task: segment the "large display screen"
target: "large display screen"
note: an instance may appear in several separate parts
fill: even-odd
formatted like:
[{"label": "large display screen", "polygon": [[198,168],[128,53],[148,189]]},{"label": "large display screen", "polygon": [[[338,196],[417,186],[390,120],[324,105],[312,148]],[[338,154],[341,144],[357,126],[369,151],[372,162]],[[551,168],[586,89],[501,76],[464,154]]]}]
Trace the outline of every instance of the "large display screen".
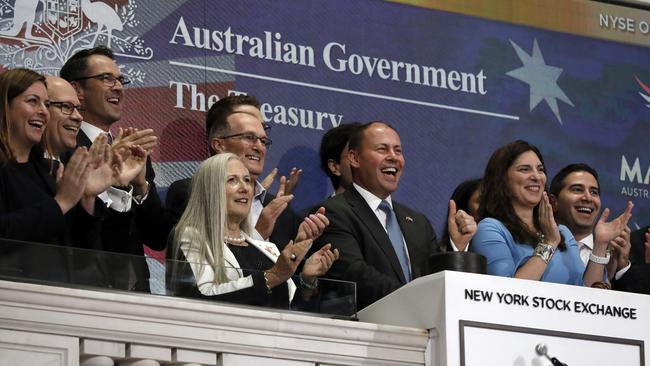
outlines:
[{"label": "large display screen", "polygon": [[[406,160],[405,172],[394,199],[425,213],[438,231],[446,221],[447,202],[455,186],[465,179],[482,176],[488,157],[500,145],[521,138],[539,146],[544,156],[549,180],[561,167],[574,162],[587,162],[599,171],[603,205],[620,214],[627,199],[636,202],[632,226],[650,224],[650,41],[647,11],[581,1],[551,1],[535,15],[536,1],[496,1],[494,9],[459,1],[456,12],[450,4],[437,10],[433,2],[417,2],[417,5],[366,0],[241,1],[77,0],[1,0],[0,5],[0,59],[4,68],[24,66],[55,75],[65,60],[78,50],[102,44],[114,49],[123,72],[135,80],[127,89],[125,111],[120,126],[153,127],[161,142],[153,155],[159,188],[163,193],[174,180],[190,176],[198,163],[208,156],[204,128],[205,112],[212,103],[230,93],[249,93],[261,100],[263,116],[270,125],[273,144],[267,154],[265,172],[277,166],[284,175],[294,166],[305,170],[292,204],[295,211],[306,209],[327,198],[332,189],[318,162],[318,149],[323,132],[342,123],[382,120],[391,123],[400,133]],[[497,16],[527,7],[524,20]],[[559,19],[557,27],[529,20],[548,18],[550,14]],[[574,32],[559,24],[572,23]]]}]

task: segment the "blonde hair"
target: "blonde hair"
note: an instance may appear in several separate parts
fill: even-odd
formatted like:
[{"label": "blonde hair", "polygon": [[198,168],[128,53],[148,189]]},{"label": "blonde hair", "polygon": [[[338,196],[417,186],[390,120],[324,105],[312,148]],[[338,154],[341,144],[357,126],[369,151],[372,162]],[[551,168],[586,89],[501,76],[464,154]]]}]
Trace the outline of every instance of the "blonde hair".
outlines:
[{"label": "blonde hair", "polygon": [[[227,219],[226,192],[225,186],[227,177],[227,168],[229,161],[240,160],[237,156],[231,153],[223,153],[211,157],[200,164],[191,181],[191,191],[187,206],[173,232],[173,243],[174,257],[179,259],[181,242],[191,242],[191,250],[198,250],[201,258],[213,269],[215,275],[213,281],[218,284],[227,282],[223,252],[223,239],[226,232]],[[248,217],[240,226],[243,232],[250,236],[251,228]]]}]

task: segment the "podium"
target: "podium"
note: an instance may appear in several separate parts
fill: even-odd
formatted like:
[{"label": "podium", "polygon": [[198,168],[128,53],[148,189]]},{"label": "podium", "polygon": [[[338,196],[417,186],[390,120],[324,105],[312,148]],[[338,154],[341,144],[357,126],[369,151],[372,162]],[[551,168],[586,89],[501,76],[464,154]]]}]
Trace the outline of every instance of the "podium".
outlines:
[{"label": "podium", "polygon": [[[429,330],[429,343],[425,354],[426,365],[471,366],[511,365],[520,366],[541,366],[552,365],[551,358],[555,358],[568,366],[589,365],[608,365],[645,366],[650,354],[646,346],[650,340],[650,296],[582,287],[467,273],[445,271],[417,279],[358,312],[359,321],[424,329]],[[547,356],[536,354],[536,347],[543,345],[547,348]]]}]

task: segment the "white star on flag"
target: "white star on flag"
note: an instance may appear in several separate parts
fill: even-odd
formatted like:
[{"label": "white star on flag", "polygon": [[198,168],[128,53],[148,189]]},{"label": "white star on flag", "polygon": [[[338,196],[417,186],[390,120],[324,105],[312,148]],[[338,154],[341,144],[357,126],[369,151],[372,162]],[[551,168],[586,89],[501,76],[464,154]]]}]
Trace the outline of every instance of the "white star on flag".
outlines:
[{"label": "white star on flag", "polygon": [[534,42],[532,55],[529,55],[510,39],[510,42],[523,64],[520,68],[507,72],[507,75],[529,84],[530,90],[530,112],[543,100],[545,101],[554,114],[560,124],[562,124],[562,122],[557,101],[558,99],[572,106],[574,106],[570,99],[558,86],[557,81],[563,69],[545,64],[544,60],[536,39],[535,38]]}]

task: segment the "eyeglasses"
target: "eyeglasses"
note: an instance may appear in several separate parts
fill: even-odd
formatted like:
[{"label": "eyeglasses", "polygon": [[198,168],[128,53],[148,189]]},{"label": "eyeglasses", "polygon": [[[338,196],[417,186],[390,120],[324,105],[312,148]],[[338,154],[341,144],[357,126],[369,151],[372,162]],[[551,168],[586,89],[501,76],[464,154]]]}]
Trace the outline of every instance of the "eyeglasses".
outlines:
[{"label": "eyeglasses", "polygon": [[75,79],[72,81],[77,81],[91,79],[97,79],[102,81],[106,87],[114,87],[118,80],[122,86],[129,85],[132,81],[125,76],[121,75],[116,77],[109,73],[104,73]]},{"label": "eyeglasses", "polygon": [[53,101],[49,101],[45,103],[46,107],[50,108],[48,107],[56,106],[61,109],[62,113],[66,114],[67,115],[71,115],[75,109],[79,112],[85,111],[82,105],[73,105],[75,104],[69,102]]},{"label": "eyeglasses", "polygon": [[251,145],[255,145],[259,139],[261,144],[268,148],[272,145],[272,140],[266,137],[259,137],[252,133],[239,133],[231,135],[219,137],[218,138],[224,139],[233,138],[237,139],[242,140]]}]

